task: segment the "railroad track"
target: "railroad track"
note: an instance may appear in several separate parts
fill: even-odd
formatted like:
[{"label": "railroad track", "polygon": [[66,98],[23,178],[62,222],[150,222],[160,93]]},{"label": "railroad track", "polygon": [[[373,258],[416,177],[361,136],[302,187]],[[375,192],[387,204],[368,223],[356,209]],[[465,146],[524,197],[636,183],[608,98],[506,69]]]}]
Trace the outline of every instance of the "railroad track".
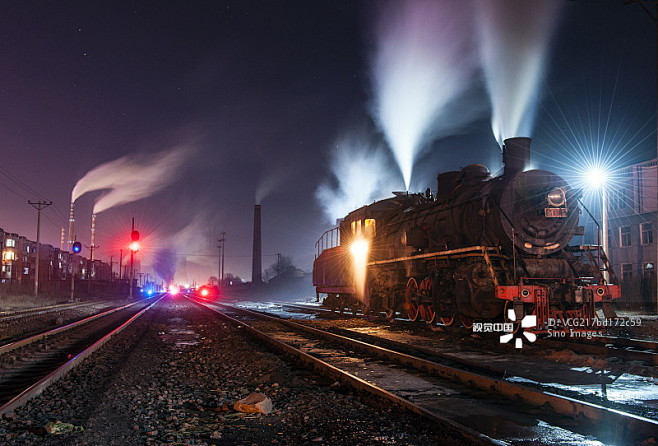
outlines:
[{"label": "railroad track", "polygon": [[492,371],[474,370],[476,363],[466,368],[443,364],[413,355],[321,330],[237,308],[221,305],[210,305],[233,317],[235,322],[245,326],[249,332],[289,354],[294,354],[303,362],[339,381],[388,399],[396,404],[450,428],[461,430],[471,441],[544,444],[568,443],[577,444],[597,439],[601,441],[634,444],[655,436],[658,431],[658,422],[591,403],[557,395],[509,381],[503,376],[493,376]]},{"label": "railroad track", "polygon": [[113,307],[117,306],[116,301],[101,301],[70,303],[22,310],[15,312],[5,312],[4,316],[0,316],[0,346],[23,338],[36,333],[43,331],[49,327],[54,328],[67,322],[82,318],[91,314],[98,313]]},{"label": "railroad track", "polygon": [[9,413],[31,398],[37,395],[98,348],[159,300],[159,298],[149,302],[139,301],[98,314],[79,321],[8,344],[0,347],[0,416]]},{"label": "railroad track", "polygon": [[110,301],[96,301],[92,302],[79,302],[65,303],[47,306],[11,311],[4,311],[0,312],[0,324],[6,323],[12,321],[50,313],[74,309],[84,307],[91,305],[97,305],[105,303],[110,303]]},{"label": "railroad track", "polygon": [[552,348],[558,348],[569,349],[577,353],[608,357],[616,357],[628,361],[640,361],[647,365],[658,366],[658,342],[648,340],[632,339],[609,336],[594,336],[590,338],[542,338],[541,342]]},{"label": "railroad track", "polygon": [[[573,336],[567,331],[564,337],[556,336],[550,337],[542,336],[538,337],[538,342],[534,345],[554,349],[567,349],[579,354],[590,355],[607,358],[615,357],[627,361],[638,361],[650,366],[658,366],[658,342],[649,340],[633,339],[610,336],[592,336],[588,338],[576,331]],[[338,314],[330,310],[295,304],[280,304],[284,308],[291,308],[307,314],[319,314],[326,318],[337,318]]]}]

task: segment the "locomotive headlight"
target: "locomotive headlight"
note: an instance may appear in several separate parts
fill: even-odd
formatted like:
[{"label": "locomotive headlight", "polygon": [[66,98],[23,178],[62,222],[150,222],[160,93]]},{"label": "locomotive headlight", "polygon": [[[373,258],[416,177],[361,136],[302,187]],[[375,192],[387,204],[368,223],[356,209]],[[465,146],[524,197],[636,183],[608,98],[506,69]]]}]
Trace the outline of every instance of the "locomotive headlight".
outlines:
[{"label": "locomotive headlight", "polygon": [[559,207],[564,205],[566,201],[566,196],[565,189],[561,187],[557,187],[547,194],[547,200],[550,205],[554,207]]},{"label": "locomotive headlight", "polygon": [[355,258],[364,258],[368,251],[368,241],[361,239],[353,242],[350,247],[351,252]]}]

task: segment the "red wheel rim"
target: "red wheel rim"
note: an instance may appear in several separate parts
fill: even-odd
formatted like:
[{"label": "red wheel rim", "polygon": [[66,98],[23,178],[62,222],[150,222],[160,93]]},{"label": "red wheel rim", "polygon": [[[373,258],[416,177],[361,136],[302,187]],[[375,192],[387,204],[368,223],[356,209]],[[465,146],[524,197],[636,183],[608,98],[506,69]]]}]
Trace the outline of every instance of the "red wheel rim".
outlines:
[{"label": "red wheel rim", "polygon": [[446,326],[450,326],[454,324],[455,319],[455,315],[453,313],[453,315],[445,317],[443,316],[439,317],[439,321],[444,325]]},{"label": "red wheel rim", "polygon": [[411,321],[416,321],[418,314],[418,307],[417,303],[413,300],[418,290],[418,284],[414,278],[410,278],[408,281],[405,294],[405,307],[407,311],[408,317]]},{"label": "red wheel rim", "polygon": [[424,319],[426,323],[431,324],[435,321],[436,317],[436,313],[433,309],[432,305],[426,305],[425,308],[425,314],[423,318]]},{"label": "red wheel rim", "polygon": [[473,319],[469,317],[464,315],[460,315],[460,319],[463,326],[467,329],[471,329],[473,325]]}]

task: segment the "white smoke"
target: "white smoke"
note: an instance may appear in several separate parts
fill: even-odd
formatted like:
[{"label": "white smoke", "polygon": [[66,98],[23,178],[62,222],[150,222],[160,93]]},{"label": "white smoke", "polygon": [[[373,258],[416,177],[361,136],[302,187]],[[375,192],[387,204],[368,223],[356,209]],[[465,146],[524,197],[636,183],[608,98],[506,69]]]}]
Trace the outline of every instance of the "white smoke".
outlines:
[{"label": "white smoke", "polygon": [[267,173],[260,179],[258,183],[255,195],[255,204],[261,204],[264,199],[268,196],[278,187],[286,181],[292,174],[289,166],[276,166],[278,167],[270,166]]},{"label": "white smoke", "polygon": [[454,100],[471,84],[477,65],[477,53],[472,38],[472,3],[461,0],[416,0],[388,2],[381,8],[376,32],[377,46],[372,65],[375,93],[373,115],[384,133],[402,173],[407,190],[410,185],[414,161],[430,138],[436,136],[440,128],[450,127],[444,121],[453,119],[447,105]]},{"label": "white smoke", "polygon": [[72,203],[86,193],[99,190],[106,190],[96,201],[92,213],[97,214],[115,206],[135,201],[149,196],[159,191],[176,180],[180,169],[190,153],[190,148],[179,147],[160,154],[138,155],[130,155],[105,163],[94,168],[78,181],[72,192]]},{"label": "white smoke", "polygon": [[555,0],[532,1],[524,0],[488,0],[478,2],[478,25],[481,57],[493,110],[492,117],[492,132],[501,146],[504,139],[517,136],[530,136],[535,112],[539,97],[538,87],[545,61],[548,45],[559,12],[559,2]]},{"label": "white smoke", "polygon": [[390,161],[385,150],[382,146],[373,143],[369,138],[362,134],[353,133],[345,136],[339,141],[331,155],[330,167],[334,177],[332,183],[325,182],[318,187],[315,195],[323,207],[328,220],[333,224],[338,218],[342,218],[351,211],[376,200],[390,196],[391,192],[400,189],[401,185]]}]

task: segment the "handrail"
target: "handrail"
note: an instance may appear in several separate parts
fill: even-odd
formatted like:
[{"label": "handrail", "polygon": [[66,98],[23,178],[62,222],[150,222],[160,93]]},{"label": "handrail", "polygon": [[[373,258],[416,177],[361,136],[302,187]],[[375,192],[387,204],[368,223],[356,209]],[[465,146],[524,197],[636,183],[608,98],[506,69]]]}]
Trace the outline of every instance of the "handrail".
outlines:
[{"label": "handrail", "polygon": [[339,227],[335,227],[326,231],[325,231],[315,244],[315,258],[319,257],[320,254],[326,249],[333,248],[340,245],[340,234]]}]

